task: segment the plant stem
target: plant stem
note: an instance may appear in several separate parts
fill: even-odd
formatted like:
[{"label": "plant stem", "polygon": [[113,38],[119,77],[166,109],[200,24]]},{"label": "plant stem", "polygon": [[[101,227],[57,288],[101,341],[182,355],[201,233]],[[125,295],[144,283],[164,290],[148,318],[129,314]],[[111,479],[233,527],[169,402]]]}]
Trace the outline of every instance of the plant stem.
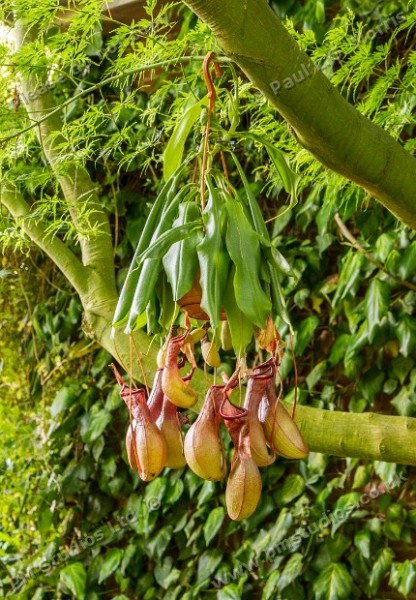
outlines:
[{"label": "plant stem", "polygon": [[348,241],[361,253],[366,257],[368,261],[375,265],[377,268],[383,272],[389,277],[401,285],[413,291],[416,291],[416,285],[406,281],[395,275],[389,272],[383,264],[375,259],[370,252],[366,251],[365,249],[358,241],[348,229],[341,219],[339,214],[337,212],[334,218],[341,232]]}]

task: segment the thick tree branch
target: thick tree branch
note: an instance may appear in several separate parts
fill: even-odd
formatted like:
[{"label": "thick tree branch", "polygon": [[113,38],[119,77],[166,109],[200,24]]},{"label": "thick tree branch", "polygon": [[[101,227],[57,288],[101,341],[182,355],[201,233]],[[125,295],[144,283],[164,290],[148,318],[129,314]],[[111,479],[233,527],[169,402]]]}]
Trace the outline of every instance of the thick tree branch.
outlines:
[{"label": "thick tree branch", "polygon": [[21,223],[22,228],[31,240],[48,255],[51,259],[61,270],[74,288],[81,297],[87,293],[88,287],[88,271],[62,241],[55,236],[48,232],[47,224],[30,216],[30,207],[17,190],[9,187],[2,186],[0,189],[0,204],[4,205],[16,221]]},{"label": "thick tree branch", "polygon": [[309,446],[310,450],[341,457],[355,457],[370,460],[378,460],[416,466],[416,418],[385,415],[373,413],[350,413],[317,409],[312,407],[297,406],[296,420]]},{"label": "thick tree branch", "polygon": [[[101,277],[106,280],[108,286],[115,288],[115,279],[113,257],[112,240],[108,217],[100,204],[97,185],[92,181],[87,170],[78,164],[68,156],[62,157],[58,146],[66,142],[61,133],[63,124],[56,113],[41,122],[37,130],[39,140],[48,161],[62,189],[73,223],[80,233],[79,238],[82,254],[82,260],[83,264],[93,270]],[[40,75],[39,70],[21,78],[21,94],[30,118],[35,121],[42,118],[56,107],[51,92],[46,91],[46,86],[42,93],[33,93],[42,83],[46,84],[47,72]],[[22,22],[18,22],[15,27],[15,35],[18,49],[33,41],[35,37],[34,27],[29,30]],[[81,233],[85,228],[85,213],[93,230],[90,236]]]},{"label": "thick tree branch", "polygon": [[292,127],[299,142],[325,165],[363,187],[406,224],[416,229],[416,212],[415,208],[416,188],[416,159],[406,152],[390,135],[363,116],[341,96],[285,29],[265,0],[229,0],[225,6],[223,0],[186,0],[186,4],[212,29],[225,52],[240,66],[250,79],[267,97]]}]

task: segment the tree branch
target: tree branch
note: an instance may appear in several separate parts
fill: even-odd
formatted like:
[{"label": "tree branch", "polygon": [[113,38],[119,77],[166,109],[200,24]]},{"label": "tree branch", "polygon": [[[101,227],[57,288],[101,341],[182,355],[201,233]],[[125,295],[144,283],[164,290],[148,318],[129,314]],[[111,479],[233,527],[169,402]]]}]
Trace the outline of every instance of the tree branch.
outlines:
[{"label": "tree branch", "polygon": [[[83,264],[93,270],[104,279],[109,287],[115,288],[115,278],[113,257],[112,238],[108,218],[99,201],[98,188],[91,179],[87,170],[66,156],[63,169],[62,158],[58,146],[66,141],[62,134],[62,124],[57,113],[53,111],[55,105],[52,93],[47,91],[41,94],[30,94],[42,83],[46,83],[47,73],[41,75],[32,73],[22,79],[22,97],[30,118],[35,121],[40,121],[37,131],[39,140],[48,161],[61,187],[73,222],[78,231],[83,231],[83,207],[87,207],[89,221],[94,230],[90,236],[79,234]],[[34,27],[29,30],[22,22],[17,22],[15,28],[16,45],[18,49],[34,41],[35,37]]]},{"label": "tree branch", "polygon": [[22,227],[25,232],[34,243],[45,252],[64,274],[77,292],[82,297],[87,293],[88,287],[88,271],[77,258],[60,239],[48,232],[47,224],[41,221],[30,217],[30,207],[19,193],[17,189],[12,189],[4,186],[0,188],[0,201],[7,209],[16,221],[20,221]]},{"label": "tree branch", "polygon": [[370,460],[376,460],[416,466],[416,418],[386,415],[371,413],[355,413],[325,410],[298,405],[296,412],[296,420],[308,444],[310,450],[340,457],[355,457]]},{"label": "tree branch", "polygon": [[265,0],[228,0],[225,10],[223,0],[186,0],[186,4],[212,29],[225,52],[239,65],[249,78],[265,95],[292,127],[300,144],[311,152],[321,163],[363,187],[406,224],[416,230],[416,214],[414,202],[416,195],[416,159],[386,132],[363,116],[343,98],[285,29]]}]

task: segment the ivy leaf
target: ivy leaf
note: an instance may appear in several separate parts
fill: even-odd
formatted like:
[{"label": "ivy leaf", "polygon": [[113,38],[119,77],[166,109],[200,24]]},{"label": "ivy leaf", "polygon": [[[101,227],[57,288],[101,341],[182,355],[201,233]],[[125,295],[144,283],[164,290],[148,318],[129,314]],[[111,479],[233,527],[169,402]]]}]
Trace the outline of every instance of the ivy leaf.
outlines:
[{"label": "ivy leaf", "polygon": [[368,325],[368,335],[370,343],[372,343],[377,332],[378,327],[382,318],[386,315],[390,304],[391,289],[387,283],[378,279],[373,279],[370,284],[366,294],[365,301],[366,310]]},{"label": "ivy leaf", "polygon": [[313,589],[315,593],[315,600],[342,600],[352,597],[350,596],[352,589],[352,578],[347,569],[342,563],[330,563],[313,582]]},{"label": "ivy leaf", "polygon": [[90,443],[97,439],[104,431],[112,419],[112,415],[106,409],[102,409],[97,412],[89,417],[89,421],[87,426],[87,430],[82,434],[82,440],[86,443]]},{"label": "ivy leaf", "polygon": [[325,538],[324,542],[317,547],[317,552],[312,564],[314,569],[317,571],[321,571],[330,564],[340,559],[349,547],[351,544],[351,539],[341,534],[336,534],[332,537],[329,536]]},{"label": "ivy leaf", "polygon": [[416,242],[412,242],[406,249],[400,261],[398,268],[398,276],[404,280],[408,279],[412,275],[413,275],[416,269]]},{"label": "ivy leaf", "polygon": [[330,351],[329,358],[329,362],[331,366],[337,365],[344,357],[346,353],[348,347],[352,338],[352,336],[348,334],[340,334],[336,339],[333,344]]},{"label": "ivy leaf", "polygon": [[391,404],[395,407],[397,411],[400,416],[413,416],[416,408],[416,394],[412,391],[407,386],[401,388],[398,394],[391,400]]},{"label": "ivy leaf", "polygon": [[306,378],[306,382],[309,390],[311,390],[315,387],[322,377],[325,372],[327,368],[327,361],[324,360],[318,363],[311,371]]},{"label": "ivy leaf", "polygon": [[62,388],[57,392],[55,396],[52,404],[50,408],[50,413],[53,418],[55,418],[60,414],[66,410],[76,399],[77,385],[70,385]]},{"label": "ivy leaf", "polygon": [[415,349],[416,343],[416,320],[411,316],[406,313],[401,315],[400,320],[396,329],[397,338],[399,339],[400,343],[400,352],[403,356],[407,357],[413,354]]},{"label": "ivy leaf", "polygon": [[302,494],[305,488],[305,482],[302,476],[297,474],[289,474],[285,479],[282,486],[278,490],[275,495],[275,498],[278,503],[284,505],[290,503],[294,499]]},{"label": "ivy leaf", "polygon": [[216,535],[220,529],[224,519],[225,515],[225,511],[223,507],[217,507],[212,510],[209,515],[205,523],[203,528],[205,540],[208,547],[210,542]]},{"label": "ivy leaf", "polygon": [[314,315],[308,317],[302,321],[296,332],[295,351],[297,355],[302,355],[313,336],[315,330],[319,324],[319,318]]},{"label": "ivy leaf", "polygon": [[373,595],[377,592],[379,588],[383,578],[388,570],[390,569],[394,555],[394,552],[389,548],[383,548],[380,552],[375,561],[372,568],[369,580],[369,590]]},{"label": "ivy leaf", "polygon": [[360,378],[359,388],[363,395],[363,396],[367,401],[372,402],[378,393],[381,391],[385,377],[385,372],[380,370],[376,367],[372,367],[362,375],[361,380]]},{"label": "ivy leaf", "polygon": [[334,534],[337,529],[346,521],[347,521],[350,515],[357,506],[361,498],[361,494],[357,492],[352,492],[343,495],[339,497],[335,505],[334,514],[338,515],[337,516],[337,520],[333,522],[331,533]]},{"label": "ivy leaf", "polygon": [[181,573],[179,569],[173,567],[173,561],[172,557],[168,556],[160,563],[155,567],[154,572],[154,576],[157,582],[162,588],[166,590],[172,584],[176,582],[179,578]]},{"label": "ivy leaf", "polygon": [[70,591],[77,600],[83,600],[85,597],[86,580],[87,576],[84,566],[81,562],[75,562],[62,569],[60,572],[60,580]]},{"label": "ivy leaf", "polygon": [[98,582],[100,584],[113,574],[120,564],[123,554],[121,549],[117,548],[112,548],[107,551],[103,558],[101,565]]},{"label": "ivy leaf", "polygon": [[151,538],[147,543],[147,548],[151,557],[160,560],[164,553],[172,538],[173,529],[172,525],[167,525],[158,531],[156,535]]},{"label": "ivy leaf", "polygon": [[223,557],[223,554],[220,549],[216,548],[211,550],[208,550],[201,555],[198,561],[197,576],[197,583],[201,583],[210,577],[215,571],[221,562]]},{"label": "ivy leaf", "polygon": [[416,578],[416,567],[407,559],[404,563],[393,563],[393,566],[389,583],[390,586],[396,588],[399,592],[405,596],[408,596],[413,589]]},{"label": "ivy leaf", "polygon": [[371,539],[370,530],[364,529],[356,533],[354,538],[354,542],[361,554],[364,558],[369,559],[371,555]]},{"label": "ivy leaf", "polygon": [[301,573],[303,568],[303,555],[299,553],[294,553],[290,558],[284,568],[282,574],[279,579],[278,584],[279,590],[282,590],[296,580]]},{"label": "ivy leaf", "polygon": [[343,264],[336,290],[332,303],[333,307],[336,307],[340,301],[344,299],[348,294],[352,294],[357,289],[361,276],[361,270],[365,263],[365,259],[363,255],[354,251],[349,252],[343,260]]}]

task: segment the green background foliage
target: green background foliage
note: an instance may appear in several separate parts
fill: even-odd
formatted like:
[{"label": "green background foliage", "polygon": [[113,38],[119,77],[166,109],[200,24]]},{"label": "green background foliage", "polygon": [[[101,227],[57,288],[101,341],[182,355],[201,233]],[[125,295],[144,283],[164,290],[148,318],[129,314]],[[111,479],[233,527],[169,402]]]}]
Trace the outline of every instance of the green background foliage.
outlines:
[{"label": "green background foliage", "polygon": [[[263,471],[263,491],[260,505],[253,517],[239,524],[226,517],[223,483],[202,482],[188,469],[168,471],[146,486],[128,467],[124,445],[128,415],[107,367],[112,357],[81,333],[81,304],[63,276],[29,244],[3,211],[0,232],[3,245],[0,305],[1,338],[0,483],[2,489],[0,519],[1,596],[39,600],[45,598],[108,599],[286,599],[415,598],[416,566],[414,560],[416,517],[414,472],[400,465],[330,457],[314,452],[301,462],[280,459]],[[238,154],[274,241],[297,275],[281,279],[294,328],[301,403],[334,410],[416,416],[416,367],[415,362],[416,236],[355,185],[326,170],[301,148],[261,95],[238,72],[240,125],[229,143]],[[164,71],[157,74],[149,94],[138,88],[135,77],[122,77],[70,102],[62,113],[65,135],[59,150],[85,165],[99,186],[101,200],[111,217],[119,286],[124,279],[138,236],[162,181],[162,155],[189,95],[204,96],[199,60],[179,67],[174,80]],[[307,50],[342,93],[365,114],[413,150],[416,65],[413,43],[416,12],[404,2],[310,2],[270,2],[303,48]],[[68,28],[50,27],[43,47],[32,46],[14,60],[45,66],[58,64],[50,85],[58,104],[99,82],[142,64],[158,62],[186,54],[203,55],[207,48],[217,49],[211,33],[184,8],[117,27],[103,36],[99,3],[88,0],[76,11]],[[51,229],[77,247],[76,236],[50,169],[46,168],[33,131],[0,148],[3,181],[18,179],[27,196],[36,195],[35,214],[48,218]],[[290,199],[267,152],[256,141],[256,135],[282,151],[299,173],[299,203],[276,219]],[[15,109],[9,86],[2,88],[1,137],[27,124],[23,108]],[[29,19],[49,27],[56,11],[55,3],[21,2],[17,9]],[[290,352],[285,353],[282,366],[287,400],[293,398],[294,371]],[[231,122],[226,91],[219,94],[216,119]],[[187,140],[186,150],[196,149],[202,138],[198,125]],[[224,66],[220,87],[233,90],[233,74]],[[95,235],[85,207],[83,224],[88,235]],[[176,20],[175,35],[165,40],[166,26]],[[0,76],[7,83],[14,74],[10,66]],[[286,325],[282,322],[281,335],[288,342]],[[342,223],[357,241],[346,238]],[[233,357],[223,354],[224,369]]]}]

